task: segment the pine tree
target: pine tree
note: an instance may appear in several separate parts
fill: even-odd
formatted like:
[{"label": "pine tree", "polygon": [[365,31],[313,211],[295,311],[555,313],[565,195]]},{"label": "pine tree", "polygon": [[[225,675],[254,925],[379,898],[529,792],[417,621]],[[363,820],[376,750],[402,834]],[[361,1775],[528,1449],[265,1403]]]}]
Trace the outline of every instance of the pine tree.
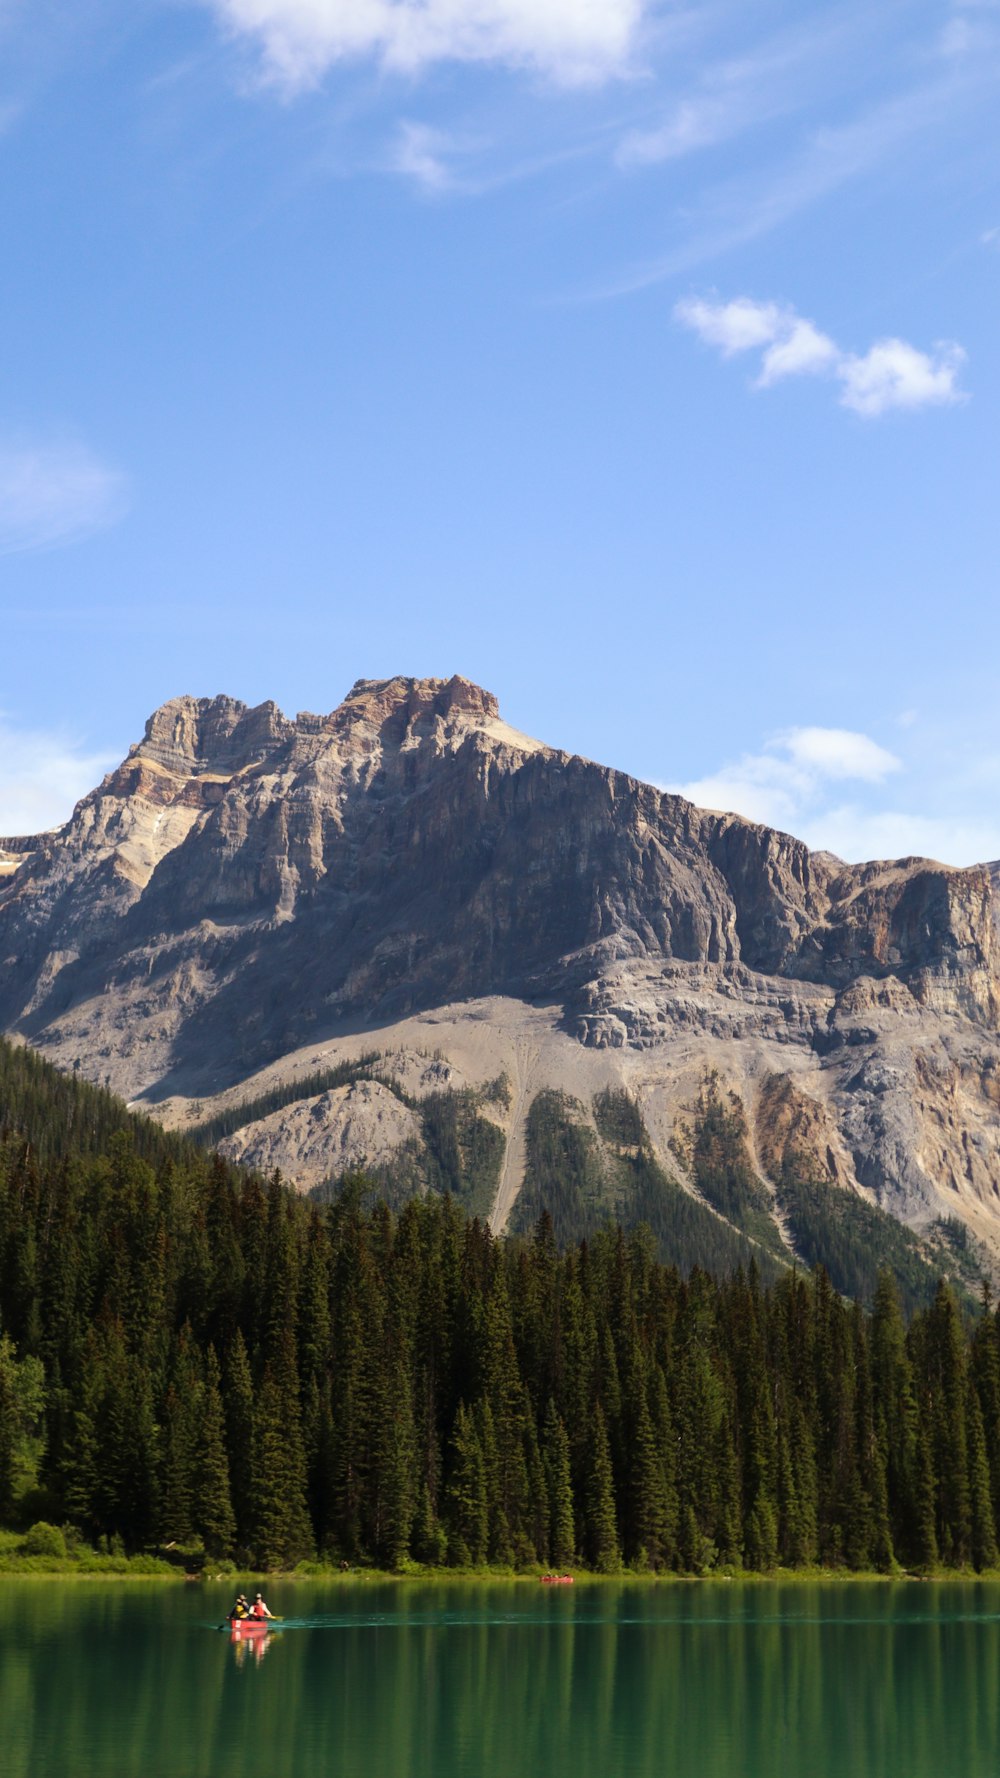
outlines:
[{"label": "pine tree", "polygon": [[0,1337],[0,1523],[8,1522],[13,1509],[15,1472],[15,1459],[18,1425],[14,1370],[15,1350],[13,1342],[3,1333]]},{"label": "pine tree", "polygon": [[310,1554],[314,1544],[305,1501],[305,1460],[302,1444],[292,1328],[286,1328],[274,1360],[266,1365],[255,1406],[252,1460],[252,1497],[250,1505],[250,1546],[258,1565],[265,1567],[289,1567]]},{"label": "pine tree", "polygon": [[621,1567],[621,1552],[618,1537],[612,1468],[606,1426],[602,1407],[599,1402],[594,1409],[591,1459],[588,1478],[587,1499],[587,1552],[591,1567],[598,1573],[617,1573]]},{"label": "pine tree", "polygon": [[787,1527],[787,1560],[791,1566],[808,1566],[815,1562],[817,1553],[817,1482],[813,1440],[807,1412],[798,1399],[792,1402],[790,1415],[789,1454],[795,1497],[795,1512]]},{"label": "pine tree", "polygon": [[448,1546],[449,1560],[454,1566],[481,1565],[486,1559],[488,1531],[488,1502],[482,1450],[473,1418],[464,1405],[459,1404],[451,1440],[449,1470],[446,1492],[446,1512],[449,1534]]},{"label": "pine tree", "polygon": [[375,1556],[386,1568],[396,1570],[403,1566],[410,1555],[410,1536],[414,1511],[414,1430],[408,1370],[405,1364],[397,1364],[395,1385],[389,1401],[380,1415],[374,1467],[376,1503],[372,1542]]},{"label": "pine tree", "polygon": [[548,1558],[550,1535],[550,1513],[547,1476],[533,1420],[529,1419],[526,1427],[524,1455],[528,1506],[528,1515],[522,1547],[518,1552],[518,1561],[543,1562]]},{"label": "pine tree", "polygon": [[969,1559],[971,1540],[968,1455],[966,1431],[966,1365],[961,1320],[952,1290],[942,1281],[926,1317],[923,1335],[925,1377],[930,1393],[932,1415],[931,1432],[937,1484],[936,1517],[937,1542],[943,1561],[958,1567]]},{"label": "pine tree", "polygon": [[666,1481],[641,1375],[636,1375],[634,1387],[635,1391],[630,1413],[631,1426],[628,1467],[629,1481],[626,1526],[626,1554],[629,1560],[643,1567],[661,1568],[667,1561],[671,1544],[671,1525]]},{"label": "pine tree", "polygon": [[919,1531],[917,1444],[918,1418],[912,1371],[897,1288],[891,1274],[883,1268],[878,1275],[871,1322],[870,1351],[874,1411],[873,1422],[884,1477],[891,1544],[895,1552],[918,1561],[917,1546],[926,1550],[926,1534]]},{"label": "pine tree", "polygon": [[987,1455],[990,1468],[991,1497],[995,1524],[1000,1524],[1000,1351],[997,1316],[992,1311],[989,1284],[983,1283],[983,1312],[974,1332],[971,1354],[971,1365],[980,1404]]},{"label": "pine tree", "polygon": [[554,1567],[560,1570],[569,1566],[574,1558],[576,1542],[569,1442],[564,1425],[556,1411],[554,1402],[550,1399],[546,1415],[544,1438],[544,1454],[550,1526],[548,1556]]},{"label": "pine tree", "polygon": [[163,1420],[163,1478],[160,1519],[163,1542],[187,1543],[193,1536],[199,1487],[197,1458],[200,1430],[204,1416],[204,1389],[199,1361],[190,1324],[186,1324],[179,1336],[174,1354],[171,1380],[167,1390]]},{"label": "pine tree", "polygon": [[425,1481],[421,1489],[411,1537],[412,1554],[418,1562],[440,1567],[446,1561],[448,1550],[447,1534],[436,1517],[429,1487]]},{"label": "pine tree", "polygon": [[242,1333],[238,1328],[226,1357],[223,1396],[228,1464],[238,1548],[249,1548],[253,1513],[254,1437],[254,1393],[248,1356]]},{"label": "pine tree", "polygon": [[974,1381],[970,1374],[967,1385],[966,1420],[969,1470],[968,1485],[970,1516],[971,1559],[977,1571],[996,1567],[998,1560],[997,1538],[991,1498],[990,1477],[981,1409]]},{"label": "pine tree", "polygon": [[927,1573],[938,1567],[939,1555],[936,1527],[936,1502],[937,1488],[933,1460],[931,1439],[925,1416],[921,1415],[917,1433],[915,1465],[913,1562],[915,1566]]},{"label": "pine tree", "polygon": [[214,1347],[210,1345],[206,1354],[200,1425],[196,1450],[194,1508],[196,1527],[210,1556],[217,1558],[228,1556],[233,1548],[236,1535],[236,1524],[231,1497],[229,1466],[225,1440],[225,1422],[222,1403],[220,1371]]}]

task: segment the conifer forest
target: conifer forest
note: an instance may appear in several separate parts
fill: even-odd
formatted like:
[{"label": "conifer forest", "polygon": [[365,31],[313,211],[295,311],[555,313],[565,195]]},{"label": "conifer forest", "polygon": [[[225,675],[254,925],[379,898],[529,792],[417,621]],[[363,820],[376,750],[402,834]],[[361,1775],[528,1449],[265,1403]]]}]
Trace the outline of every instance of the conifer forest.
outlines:
[{"label": "conifer forest", "polygon": [[696,1266],[685,1275],[661,1256],[648,1229],[606,1226],[561,1247],[545,1205],[527,1232],[497,1240],[450,1195],[427,1191],[394,1210],[373,1197],[368,1180],[349,1176],[329,1203],[309,1202],[133,1118],[111,1098],[4,1047],[0,1089],[0,1525],[42,1518],[137,1552],[173,1543],[272,1569],[317,1559],[398,1570],[413,1564],[687,1572],[820,1566],[879,1571],[995,1567],[1000,1500],[1000,1325],[986,1290],[976,1306],[946,1282],[907,1321],[893,1275],[880,1272],[870,1309],[837,1293],[822,1267],[760,1279],[754,1260],[718,1277]]}]

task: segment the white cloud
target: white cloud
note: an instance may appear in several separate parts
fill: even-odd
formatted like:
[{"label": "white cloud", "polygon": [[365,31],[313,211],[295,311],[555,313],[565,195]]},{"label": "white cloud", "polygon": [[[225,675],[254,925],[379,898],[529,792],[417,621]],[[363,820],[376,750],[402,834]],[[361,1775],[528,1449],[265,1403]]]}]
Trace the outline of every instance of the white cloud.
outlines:
[{"label": "white cloud", "polygon": [[1000,858],[1000,823],[980,817],[918,815],[894,809],[869,810],[852,803],[824,810],[802,824],[800,835],[814,850],[827,850],[851,862],[909,857],[929,858],[959,868]]},{"label": "white cloud", "polygon": [[414,73],[438,61],[493,62],[537,69],[560,82],[573,84],[603,79],[626,68],[647,0],[206,0],[232,33],[250,37],[261,49],[267,74],[291,91],[312,87],[339,61],[373,57],[392,69]]},{"label": "white cloud", "polygon": [[774,303],[761,304],[748,298],[738,298],[725,303],[714,303],[696,298],[678,300],[674,310],[674,318],[692,329],[707,343],[718,347],[726,358],[755,347],[767,345],[776,338],[781,327],[783,311]]},{"label": "white cloud", "polygon": [[955,384],[966,355],[962,348],[949,341],[939,345],[933,358],[896,337],[877,341],[863,357],[845,357],[837,370],[843,384],[841,404],[862,415],[877,416],[893,408],[914,409],[930,405],[949,405],[967,399]]},{"label": "white cloud", "polygon": [[949,405],[967,399],[956,383],[966,353],[952,341],[938,344],[932,356],[896,337],[877,341],[861,357],[847,352],[791,307],[740,297],[724,303],[689,297],[674,306],[674,318],[728,358],[748,350],[764,348],[756,387],[765,389],[784,377],[827,372],[841,382],[840,404],[865,417],[876,417],[892,409],[914,410],[931,405]]},{"label": "white cloud", "polygon": [[727,810],[779,828],[793,828],[804,820],[822,794],[824,785],[831,781],[854,780],[874,785],[901,768],[898,758],[862,733],[842,729],[811,726],[793,728],[771,736],[760,754],[746,754],[707,777],[672,788],[700,806]]},{"label": "white cloud", "polygon": [[821,332],[809,321],[793,316],[764,354],[758,386],[766,387],[786,376],[825,372],[835,365],[839,356],[836,345],[829,337]]},{"label": "white cloud", "polygon": [[[915,813],[882,803],[890,782],[905,771],[902,760],[865,734],[836,728],[809,726],[789,729],[771,737],[759,753],[745,753],[711,774],[670,788],[702,807],[726,811],[794,834],[816,850],[827,850],[851,862],[919,855],[960,867],[1000,857],[1000,818],[990,815],[1000,783],[1000,758],[979,755],[970,736],[937,739],[931,746],[932,763],[949,759],[943,775],[922,773],[919,797],[925,812]],[[915,727],[915,713],[903,712],[910,732]]]},{"label": "white cloud", "polygon": [[400,126],[388,163],[389,170],[411,179],[426,192],[438,193],[454,189],[456,180],[444,157],[452,146],[449,138],[442,132],[422,124],[404,121]]},{"label": "white cloud", "polygon": [[54,732],[19,730],[0,718],[0,836],[31,835],[65,822],[77,801],[98,783],[117,761],[113,756],[82,751],[72,737]]},{"label": "white cloud", "polygon": [[901,762],[892,753],[861,733],[841,729],[820,727],[800,727],[786,731],[775,737],[770,746],[775,750],[784,750],[795,765],[821,778],[858,780],[870,783],[881,783],[889,775],[900,770]]},{"label": "white cloud", "polygon": [[72,542],[115,522],[125,512],[126,482],[121,474],[100,461],[86,446],[70,441],[0,443],[0,555],[43,549]]}]

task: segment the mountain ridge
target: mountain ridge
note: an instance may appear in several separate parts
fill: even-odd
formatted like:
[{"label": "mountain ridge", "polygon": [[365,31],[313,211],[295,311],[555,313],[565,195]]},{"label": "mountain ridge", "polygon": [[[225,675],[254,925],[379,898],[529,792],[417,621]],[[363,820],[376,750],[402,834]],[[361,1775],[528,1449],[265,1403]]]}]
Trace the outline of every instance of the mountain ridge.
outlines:
[{"label": "mountain ridge", "polygon": [[[1000,1253],[1000,959],[995,868],[906,859],[853,866],[740,816],[700,810],[681,797],[510,730],[492,694],[460,678],[360,680],[330,714],[287,717],[271,702],[252,707],[230,697],[171,699],[150,717],[143,738],[55,833],[0,843],[0,1026],[181,1125],[274,1074],[291,1076],[316,1047],[342,1057],[361,1046],[428,1054],[445,1033],[463,1080],[496,1076],[502,1056],[514,1083],[503,1191],[506,1216],[519,1191],[517,1150],[534,1093],[549,1087],[581,1097],[618,1086],[638,1096],[660,1156],[707,1068],[717,1070],[744,1102],[752,1131],[777,1101],[765,1081],[787,1078],[824,1175],[918,1227],[954,1213]],[[290,1132],[283,1166],[296,1177],[296,1148]]]}]

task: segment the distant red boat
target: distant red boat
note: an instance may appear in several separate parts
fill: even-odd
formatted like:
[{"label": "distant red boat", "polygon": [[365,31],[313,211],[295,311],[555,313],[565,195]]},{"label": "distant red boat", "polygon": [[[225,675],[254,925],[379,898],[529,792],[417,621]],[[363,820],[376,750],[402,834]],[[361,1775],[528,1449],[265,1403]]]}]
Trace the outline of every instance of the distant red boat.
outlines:
[{"label": "distant red boat", "polygon": [[247,1637],[257,1637],[268,1632],[270,1625],[269,1620],[248,1617],[240,1619],[231,1619],[229,1625],[232,1639],[236,1641],[242,1640]]},{"label": "distant red boat", "polygon": [[571,1575],[566,1575],[546,1574],[541,1577],[541,1584],[558,1585],[570,1585],[574,1584],[574,1577]]}]

